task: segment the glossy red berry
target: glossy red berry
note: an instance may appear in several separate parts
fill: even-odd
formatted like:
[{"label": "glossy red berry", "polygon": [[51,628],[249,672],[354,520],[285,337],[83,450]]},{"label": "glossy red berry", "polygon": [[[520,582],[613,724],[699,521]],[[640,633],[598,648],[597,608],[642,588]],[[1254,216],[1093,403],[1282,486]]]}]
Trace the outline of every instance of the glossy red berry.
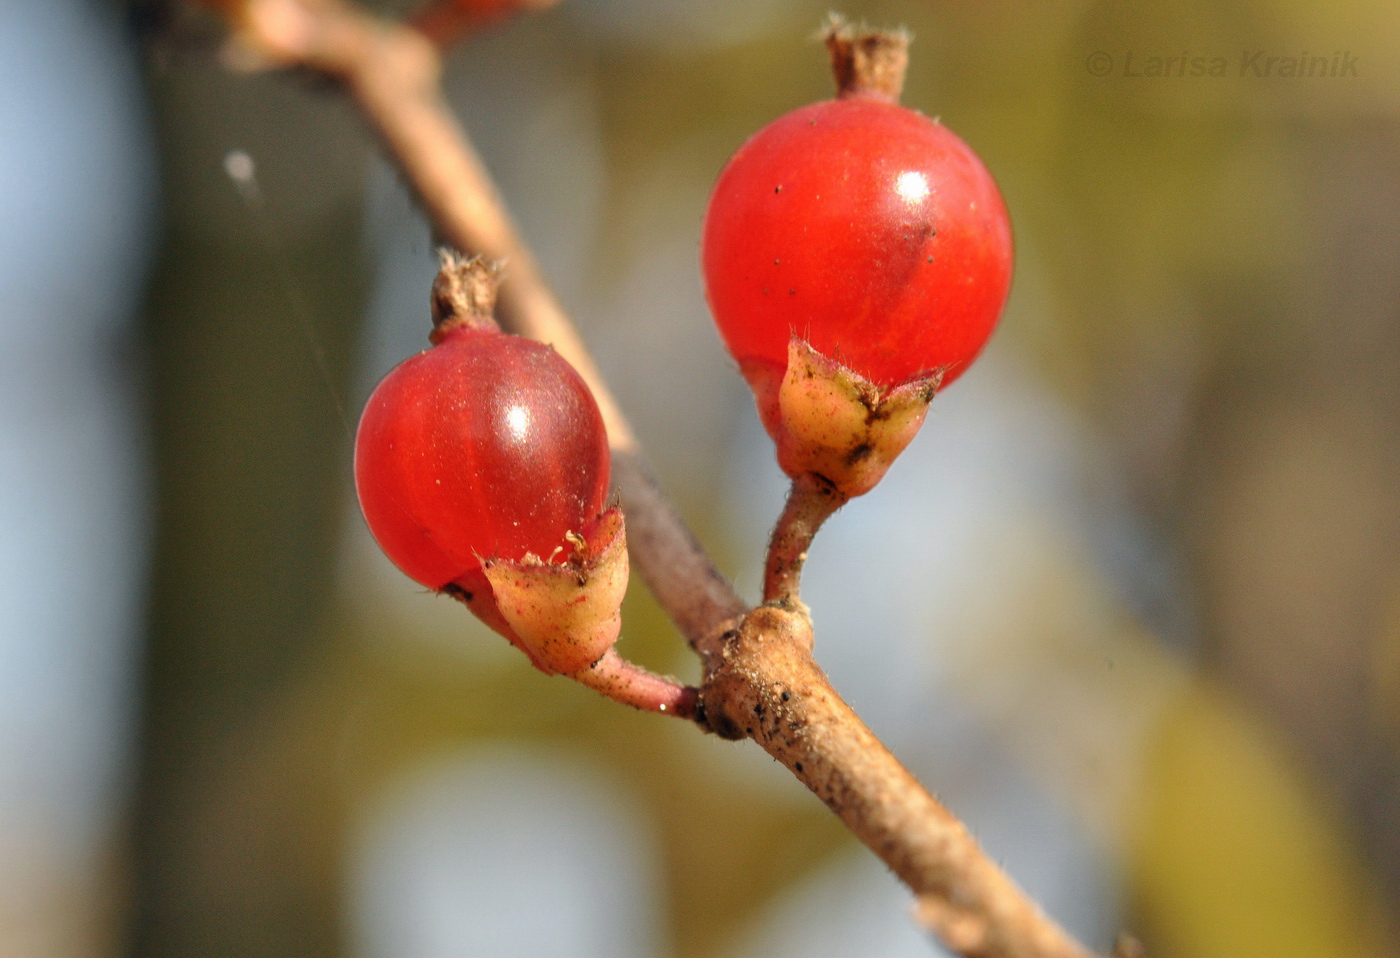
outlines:
[{"label": "glossy red berry", "polygon": [[363,413],[356,438],[355,479],[361,507],[378,544],[404,573],[435,591],[480,568],[482,559],[523,560],[527,554],[562,562],[570,553],[569,533],[579,534],[603,511],[608,491],[610,461],[603,422],[593,397],[575,370],[549,346],[484,328],[441,328],[437,345],[401,363],[377,386]]},{"label": "glossy red berry", "polygon": [[705,219],[702,256],[707,299],[726,345],[752,382],[786,367],[790,338],[798,336],[820,352],[884,388],[941,371],[944,385],[960,376],[981,351],[996,325],[1009,289],[1012,263],[1012,237],[1007,212],[995,182],[974,152],[944,126],[875,92],[859,91],[790,112],[758,132],[733,157],[718,178]]}]

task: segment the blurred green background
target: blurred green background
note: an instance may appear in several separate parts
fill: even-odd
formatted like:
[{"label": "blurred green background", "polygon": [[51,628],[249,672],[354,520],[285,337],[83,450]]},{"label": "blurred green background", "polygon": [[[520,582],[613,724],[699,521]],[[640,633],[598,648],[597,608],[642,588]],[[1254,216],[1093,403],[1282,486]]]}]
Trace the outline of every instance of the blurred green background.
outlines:
[{"label": "blurred green background", "polygon": [[[847,508],[813,557],[819,657],[872,723],[1048,906],[1100,949],[1129,927],[1157,958],[1393,956],[1400,891],[1400,7],[1385,1],[886,2],[847,2],[841,12],[914,32],[905,103],[940,118],[978,151],[1003,187],[1017,235],[1013,297],[987,359],[948,393],[889,487]],[[543,676],[450,601],[425,595],[380,558],[357,515],[349,482],[350,438],[359,403],[393,363],[426,344],[433,240],[348,102],[319,80],[228,70],[214,19],[166,5],[86,5],[73,22],[105,34],[141,77],[127,106],[155,173],[132,181],[156,210],[125,242],[150,244],[143,297],[119,344],[137,384],[151,536],[133,534],[127,569],[147,611],[111,681],[131,691],[123,706],[65,717],[116,729],[118,759],[84,851],[59,869],[2,864],[0,954],[19,956],[560,956],[892,956],[930,952],[905,923],[906,902],[819,804],[752,747],[722,743]],[[708,189],[728,154],[770,118],[830,93],[824,53],[811,38],[828,7],[805,0],[568,0],[463,44],[450,58],[446,85],[527,235],[636,423],[664,484],[720,563],[751,590],[760,536],[781,491],[746,393],[706,323],[696,244]],[[697,669],[638,582],[625,613],[624,652],[692,680]],[[1354,76],[1254,76],[1258,54],[1354,57]],[[1152,57],[1224,58],[1226,76],[1137,76]],[[5,766],[23,784],[45,763],[42,724]],[[223,164],[237,150],[255,161],[257,196],[237,190]]]}]

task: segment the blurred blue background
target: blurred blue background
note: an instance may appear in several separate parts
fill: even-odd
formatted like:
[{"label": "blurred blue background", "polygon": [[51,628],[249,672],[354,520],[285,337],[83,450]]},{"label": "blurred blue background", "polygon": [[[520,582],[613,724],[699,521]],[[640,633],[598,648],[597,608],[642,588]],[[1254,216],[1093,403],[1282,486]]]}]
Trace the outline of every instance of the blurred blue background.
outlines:
[{"label": "blurred blue background", "polygon": [[[0,26],[0,957],[893,958],[933,953],[908,918],[909,898],[806,792],[755,747],[723,743],[544,676],[451,601],[427,595],[383,560],[362,525],[348,480],[356,411],[380,375],[425,343],[435,246],[421,215],[348,104],[318,80],[229,70],[216,18],[175,4],[2,0]],[[881,487],[833,519],[808,566],[820,661],[870,724],[1053,914],[1099,949],[1128,926],[1158,958],[1392,956],[1400,889],[1400,8],[1384,0],[983,3],[866,0],[842,12],[915,33],[905,104],[940,117],[980,153],[1003,187],[1017,232],[1013,299],[985,359],[936,402],[927,426]],[[830,93],[823,50],[809,39],[827,7],[805,0],[571,0],[466,43],[450,58],[446,85],[516,215],[696,532],[750,597],[784,486],[747,394],[709,324],[698,275],[698,231],[709,187],[728,154],[768,119]],[[696,665],[639,583],[628,600],[622,649],[647,665],[695,679]],[[1336,75],[1255,75],[1260,59],[1338,55],[1355,66]],[[1193,76],[1166,58],[1224,60],[1225,76]],[[255,177],[240,188],[227,174],[230,156],[248,157]]]}]

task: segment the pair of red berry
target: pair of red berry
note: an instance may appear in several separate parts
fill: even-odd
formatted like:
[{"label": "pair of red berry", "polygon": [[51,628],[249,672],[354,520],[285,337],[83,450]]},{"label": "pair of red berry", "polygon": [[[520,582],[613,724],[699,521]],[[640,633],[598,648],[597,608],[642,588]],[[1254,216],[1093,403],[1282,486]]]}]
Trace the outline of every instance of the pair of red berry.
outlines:
[{"label": "pair of red berry", "polygon": [[[878,58],[862,61],[861,40],[839,34],[832,42],[841,96],[799,109],[766,126],[738,151],[719,176],[705,219],[702,258],[708,300],[726,346],[750,384],[788,474],[817,473],[848,496],[867,491],[916,428],[934,388],[958,377],[981,350],[996,323],[1009,287],[1012,254],[1009,221],[998,189],[977,156],[942,124],[901,106]],[[478,593],[493,560],[560,566],[588,559],[588,537],[604,511],[610,479],[604,422],[578,374],[548,346],[500,333],[480,308],[474,318],[450,317],[433,332],[434,347],[402,363],[377,387],[364,412],[356,442],[355,474],[362,508],[376,540],[403,571],[428,588]],[[876,469],[849,471],[871,453],[871,424],[893,416],[889,399],[916,388],[921,399],[912,422]],[[557,668],[537,649],[526,649],[546,671],[571,671],[578,657]]]}]

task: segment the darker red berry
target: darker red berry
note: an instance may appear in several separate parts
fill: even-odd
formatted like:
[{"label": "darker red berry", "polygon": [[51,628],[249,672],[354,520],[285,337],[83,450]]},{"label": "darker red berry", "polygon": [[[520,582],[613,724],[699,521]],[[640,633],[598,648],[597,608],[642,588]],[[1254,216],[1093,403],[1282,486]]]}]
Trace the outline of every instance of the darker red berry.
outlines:
[{"label": "darker red berry", "polygon": [[440,326],[438,345],[401,363],[377,386],[363,413],[356,438],[355,479],[362,510],[378,543],[401,570],[426,587],[439,590],[493,558],[520,561],[528,553],[562,562],[569,553],[568,532],[579,533],[604,510],[610,465],[604,425],[592,395],[574,369],[548,346],[485,328]]},{"label": "darker red berry", "polygon": [[728,349],[754,383],[784,369],[793,335],[882,387],[941,371],[944,385],[959,376],[982,350],[998,319],[1009,289],[1012,260],[1011,230],[1003,200],[990,174],[970,148],[941,124],[878,95],[853,95],[800,108],[760,130],[730,159],[715,187],[705,219],[702,256],[707,299]]}]

